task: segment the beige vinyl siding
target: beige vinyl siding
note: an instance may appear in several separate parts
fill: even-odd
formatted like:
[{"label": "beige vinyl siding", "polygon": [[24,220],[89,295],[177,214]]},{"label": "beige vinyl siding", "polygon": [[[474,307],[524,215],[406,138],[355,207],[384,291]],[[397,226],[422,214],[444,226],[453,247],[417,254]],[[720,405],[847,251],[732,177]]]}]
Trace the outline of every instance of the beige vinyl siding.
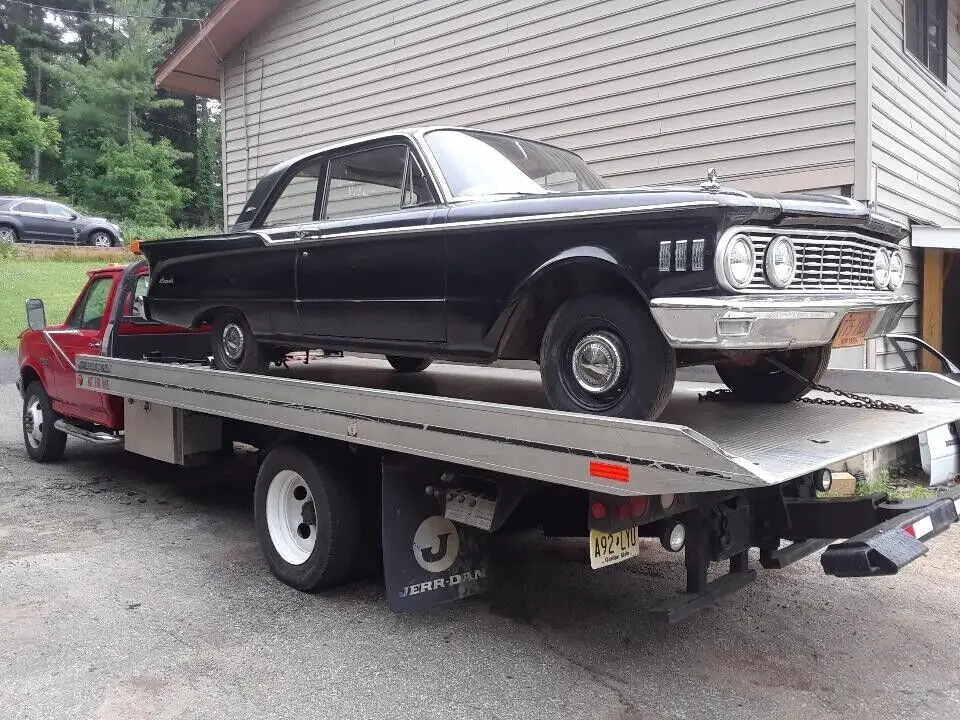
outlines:
[{"label": "beige vinyl siding", "polygon": [[[937,225],[960,225],[960,31],[960,2],[952,0],[948,3],[948,81],[945,87],[905,50],[903,0],[873,0],[871,24],[872,35],[871,78],[872,159],[877,210],[903,219]],[[907,252],[908,270],[903,292],[917,298],[921,296],[920,251]],[[916,302],[907,312],[897,332],[922,335],[919,306]],[[891,346],[878,344],[877,368],[898,368],[902,362]]]},{"label": "beige vinyl siding", "polygon": [[686,0],[587,0],[580,2],[353,0],[293,0],[227,59],[225,70],[225,167],[230,223],[236,218],[253,183],[275,163],[316,146],[365,133],[418,124],[460,124],[511,132],[553,142],[579,153],[615,186],[697,180],[715,165],[723,181],[746,189],[793,190],[844,186],[853,183],[855,99],[855,0]]},{"label": "beige vinyl siding", "polygon": [[875,168],[876,201],[879,209],[917,221],[939,225],[960,225],[960,31],[960,2],[951,0],[948,5],[948,81],[945,87],[904,49],[903,0],[874,0],[872,21],[873,39],[872,71],[873,161]]}]

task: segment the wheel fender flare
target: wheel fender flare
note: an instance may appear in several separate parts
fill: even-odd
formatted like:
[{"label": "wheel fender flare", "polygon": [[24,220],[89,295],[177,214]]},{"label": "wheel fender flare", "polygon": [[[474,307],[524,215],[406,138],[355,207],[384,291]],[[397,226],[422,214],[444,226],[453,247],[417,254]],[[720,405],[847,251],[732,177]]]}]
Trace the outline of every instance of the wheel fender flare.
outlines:
[{"label": "wheel fender flare", "polygon": [[527,301],[535,294],[540,283],[552,274],[574,266],[601,270],[605,273],[612,273],[631,287],[648,304],[652,294],[639,280],[615,255],[605,248],[594,245],[582,245],[565,249],[542,263],[519,283],[507,302],[503,313],[496,323],[492,333],[498,340],[496,344],[501,351],[506,346],[522,321]]},{"label": "wheel fender flare", "polygon": [[24,239],[24,234],[22,222],[15,216],[9,215],[0,215],[0,225],[8,225],[14,227],[21,241]]}]

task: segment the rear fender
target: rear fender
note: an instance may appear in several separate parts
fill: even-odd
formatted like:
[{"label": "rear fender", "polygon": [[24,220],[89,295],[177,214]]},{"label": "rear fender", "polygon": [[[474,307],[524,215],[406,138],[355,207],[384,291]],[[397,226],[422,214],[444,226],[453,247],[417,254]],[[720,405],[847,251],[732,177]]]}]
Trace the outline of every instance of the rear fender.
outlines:
[{"label": "rear fender", "polygon": [[604,248],[586,245],[566,249],[540,265],[519,284],[498,324],[504,330],[499,334],[498,357],[502,359],[534,360],[539,352],[539,342],[550,318],[558,307],[569,298],[594,292],[625,294],[640,298],[647,304],[651,294],[618,258]]}]

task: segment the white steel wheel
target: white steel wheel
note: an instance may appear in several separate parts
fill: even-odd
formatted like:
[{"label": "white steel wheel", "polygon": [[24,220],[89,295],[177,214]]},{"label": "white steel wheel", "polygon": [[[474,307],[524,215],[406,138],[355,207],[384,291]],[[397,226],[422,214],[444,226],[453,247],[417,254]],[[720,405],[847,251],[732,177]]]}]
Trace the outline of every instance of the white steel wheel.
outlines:
[{"label": "white steel wheel", "polygon": [[362,538],[360,505],[356,495],[356,477],[348,477],[338,465],[330,463],[329,458],[320,459],[320,448],[307,450],[294,445],[281,445],[271,450],[264,459],[259,469],[254,496],[254,508],[259,545],[272,573],[285,584],[306,592],[335,586],[344,582],[355,568]]},{"label": "white steel wheel", "polygon": [[41,407],[40,398],[36,396],[29,397],[24,414],[24,436],[31,448],[39,449],[42,443],[44,428],[43,411]]},{"label": "white steel wheel", "polygon": [[308,560],[314,549],[317,537],[317,519],[313,497],[304,479],[293,470],[283,470],[274,476],[267,493],[266,506],[267,525],[271,540],[278,553],[284,560],[292,565],[301,565]]}]

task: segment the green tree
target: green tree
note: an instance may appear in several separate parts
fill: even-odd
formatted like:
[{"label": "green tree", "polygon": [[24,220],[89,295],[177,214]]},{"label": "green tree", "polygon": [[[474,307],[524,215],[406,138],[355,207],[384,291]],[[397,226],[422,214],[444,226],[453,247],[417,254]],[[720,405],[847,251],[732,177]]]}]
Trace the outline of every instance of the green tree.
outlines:
[{"label": "green tree", "polygon": [[26,73],[17,51],[13,47],[4,45],[0,49],[0,190],[11,192],[21,192],[30,186],[22,163],[24,158],[31,157],[35,148],[46,154],[53,154],[57,152],[60,135],[56,118],[41,118],[36,114],[34,104],[23,96],[23,91],[26,86]]},{"label": "green tree", "polygon": [[196,195],[194,205],[197,211],[197,218],[203,226],[221,226],[223,219],[222,158],[221,153],[221,129],[218,115],[212,114],[206,101],[201,99],[199,106],[199,129],[197,141],[196,166],[196,177],[195,181]]},{"label": "green tree", "polygon": [[166,138],[154,143],[136,137],[131,143],[121,144],[110,137],[102,142],[95,172],[77,182],[75,197],[84,206],[110,217],[122,218],[143,225],[170,226],[172,214],[193,197],[193,191],[177,185],[176,180],[181,171],[178,164],[183,158]]}]

